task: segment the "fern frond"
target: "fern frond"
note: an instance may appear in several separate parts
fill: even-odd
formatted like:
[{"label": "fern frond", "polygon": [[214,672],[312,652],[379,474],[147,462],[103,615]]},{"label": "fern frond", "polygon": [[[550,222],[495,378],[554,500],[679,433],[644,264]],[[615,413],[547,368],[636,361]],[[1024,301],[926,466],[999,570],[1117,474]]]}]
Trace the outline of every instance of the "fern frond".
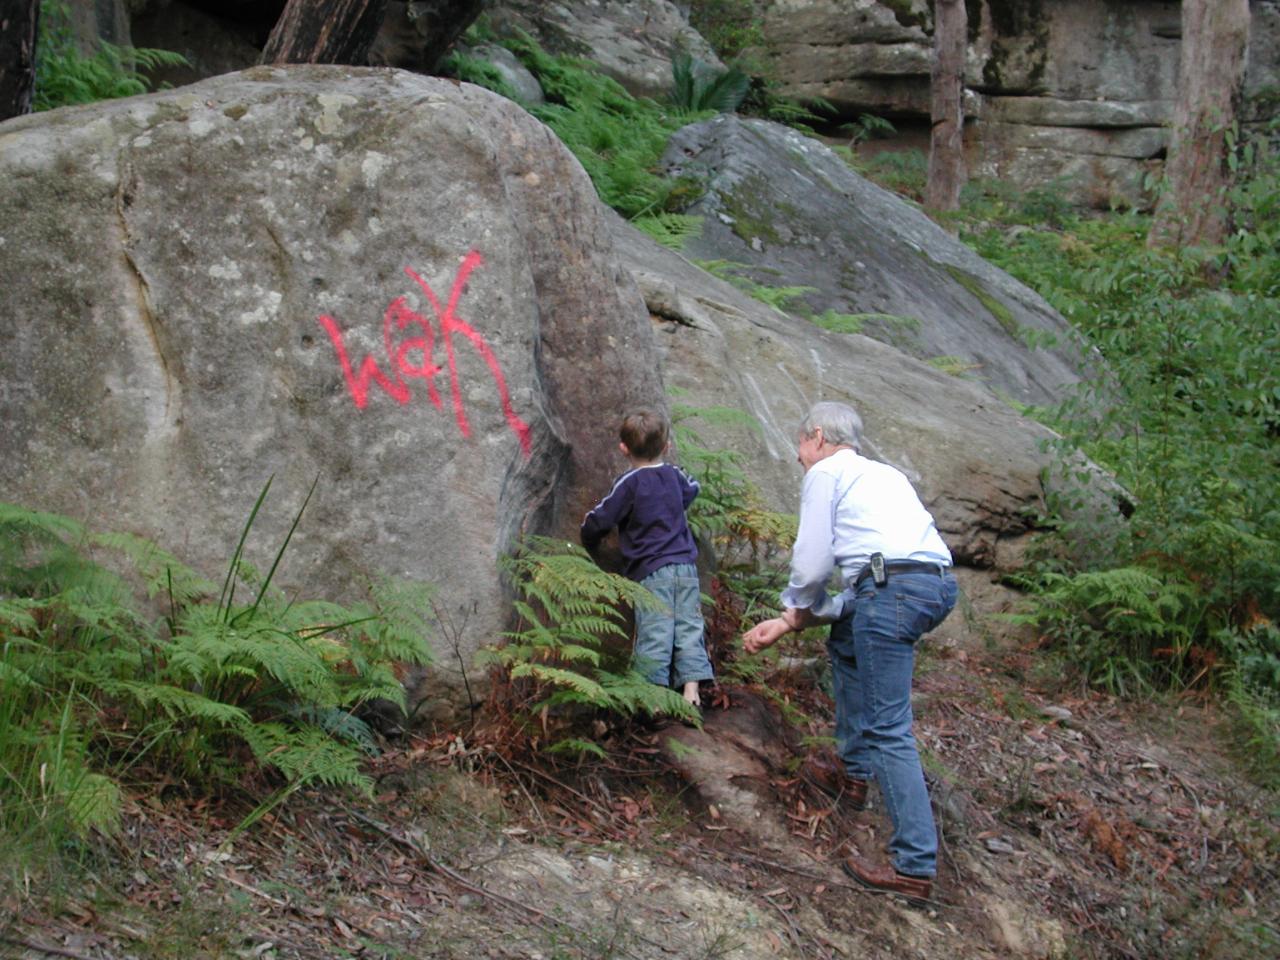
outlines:
[{"label": "fern frond", "polygon": [[282,705],[286,713],[301,723],[316,727],[335,739],[352,743],[368,755],[376,755],[379,751],[378,743],[369,725],[348,711],[336,708],[320,708],[308,705]]},{"label": "fern frond", "polygon": [[131,534],[106,532],[92,534],[91,541],[123,554],[142,578],[148,596],[152,597],[167,592],[175,603],[184,605],[214,590],[213,583],[200,575],[151,541]]},{"label": "fern frond", "polygon": [[651,683],[639,672],[632,670],[622,674],[614,674],[601,679],[611,707],[619,712],[630,715],[638,714],[674,716],[693,719],[697,717],[697,713],[678,691]]},{"label": "fern frond", "polygon": [[15,664],[10,662],[6,659],[0,659],[0,690],[10,695],[20,692],[25,688],[30,688],[36,686],[36,681],[24,670]]},{"label": "fern frond", "polygon": [[607,759],[608,755],[601,746],[592,741],[570,737],[558,741],[547,748],[547,753],[558,754],[567,754],[578,757],[591,756],[602,760]]},{"label": "fern frond", "polygon": [[604,699],[604,689],[600,684],[575,671],[527,662],[516,665],[511,669],[510,674],[513,678],[529,677],[572,689],[578,695],[586,701],[600,701]]},{"label": "fern frond", "polygon": [[599,666],[601,662],[601,655],[599,649],[575,644],[564,644],[557,648],[556,654],[563,662],[579,664],[580,663],[588,663],[594,666]]},{"label": "fern frond", "polygon": [[742,104],[750,88],[750,77],[737,67],[732,66],[722,71],[694,58],[686,51],[678,51],[672,59],[673,85],[670,94],[671,101],[679,109],[691,114],[710,113],[732,113]]},{"label": "fern frond", "polygon": [[290,783],[301,784],[317,782],[332,786],[354,787],[366,794],[372,794],[372,780],[361,772],[359,754],[352,748],[338,743],[318,728],[307,727],[297,730],[278,723],[251,724],[242,731],[242,736],[260,762],[278,769]]},{"label": "fern frond", "polygon": [[93,828],[107,835],[114,835],[119,829],[122,795],[119,785],[107,776],[91,772],[82,772],[69,786],[62,799],[73,827],[79,835],[87,835]]},{"label": "fern frond", "polygon": [[213,724],[224,729],[242,729],[251,725],[251,718],[242,708],[213,700],[202,694],[170,685],[128,680],[107,680],[99,682],[103,691],[127,702],[133,702],[145,708],[158,708],[172,719],[191,719]]},{"label": "fern frond", "polygon": [[25,599],[0,599],[0,637],[6,637],[13,634],[26,634],[33,633],[37,627],[37,622],[32,612],[43,608],[43,604],[33,600]]},{"label": "fern frond", "polygon": [[67,517],[28,509],[15,504],[0,502],[0,540],[7,541],[55,543],[78,542],[84,540],[84,529],[81,524]]},{"label": "fern frond", "polygon": [[165,66],[190,65],[184,56],[171,51],[117,46],[99,39],[97,50],[90,56],[81,56],[74,38],[68,11],[59,4],[42,4],[39,28],[37,70],[34,104],[36,111],[68,105],[146,93],[151,81],[139,71]]},{"label": "fern frond", "polygon": [[383,577],[372,582],[370,590],[374,608],[378,616],[377,629],[371,639],[370,654],[385,660],[420,665],[431,663],[431,638],[436,632],[432,620],[428,615],[432,608],[435,592],[430,585],[408,580]]},{"label": "fern frond", "polygon": [[645,233],[660,244],[670,249],[678,251],[682,250],[688,240],[697,238],[701,234],[704,218],[699,216],[662,212],[634,217],[631,222],[633,226]]}]

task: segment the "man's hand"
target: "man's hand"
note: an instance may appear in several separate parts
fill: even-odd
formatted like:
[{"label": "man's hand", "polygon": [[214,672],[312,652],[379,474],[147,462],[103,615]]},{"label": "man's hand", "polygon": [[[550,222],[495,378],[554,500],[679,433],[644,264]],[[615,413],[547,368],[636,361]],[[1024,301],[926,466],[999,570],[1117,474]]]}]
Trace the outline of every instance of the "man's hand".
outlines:
[{"label": "man's hand", "polygon": [[785,619],[779,617],[760,622],[745,634],[743,638],[743,648],[749,654],[754,654],[772,645],[782,636],[792,630]]}]

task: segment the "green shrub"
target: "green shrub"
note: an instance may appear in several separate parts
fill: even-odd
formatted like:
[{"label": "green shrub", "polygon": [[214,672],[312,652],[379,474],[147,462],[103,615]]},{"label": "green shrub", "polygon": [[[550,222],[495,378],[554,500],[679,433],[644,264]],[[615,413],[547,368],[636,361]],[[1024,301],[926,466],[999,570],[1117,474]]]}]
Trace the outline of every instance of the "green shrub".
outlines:
[{"label": "green shrub", "polygon": [[731,61],[750,48],[762,46],[764,39],[762,27],[752,0],[694,0],[689,5],[689,22],[724,61]]},{"label": "green shrub", "polygon": [[1012,618],[1016,622],[1035,624],[1045,639],[1060,647],[1085,681],[1119,694],[1138,694],[1180,685],[1192,679],[1193,647],[1206,611],[1204,602],[1190,582],[1175,575],[1162,574],[1137,566],[1082,572],[1070,575],[1049,572],[1021,581],[1034,590],[1035,597],[1029,612]]},{"label": "green shrub", "polygon": [[583,164],[601,199],[629,220],[681,211],[700,190],[694,182],[664,177],[654,171],[672,132],[691,120],[688,114],[677,114],[649,99],[631,97],[617,82],[601,74],[588,62],[546,54],[527,34],[502,41],[540,81],[547,103],[531,108],[533,115],[547,124]]},{"label": "green shrub", "polygon": [[[273,768],[294,785],[316,782],[371,788],[359,765],[374,739],[355,711],[374,697],[403,704],[403,690],[393,671],[396,664],[426,662],[425,626],[406,601],[407,586],[380,585],[369,609],[287,599],[270,587],[289,539],[280,547],[266,576],[257,574],[243,556],[244,542],[266,495],[265,488],[249,518],[220,590],[151,542],[130,535],[93,533],[67,518],[0,503],[0,819],[9,833],[40,830],[80,835],[92,827],[109,830],[118,815],[119,780],[144,766],[162,770],[165,780],[194,791],[241,782],[248,770]],[[236,600],[247,589],[251,600]]]},{"label": "green shrub", "polygon": [[706,112],[732,113],[742,104],[750,88],[750,78],[736,66],[723,70],[717,70],[681,51],[676,53],[672,61],[673,83],[671,95],[672,103],[680,110],[695,114]]},{"label": "green shrub", "polygon": [[516,627],[504,634],[504,644],[481,651],[478,661],[498,668],[503,681],[497,694],[514,707],[534,747],[556,753],[606,755],[584,722],[601,710],[626,715],[666,715],[690,717],[694,714],[679,692],[653,684],[631,665],[626,606],[660,610],[660,602],[639,583],[601,569],[586,551],[573,543],[542,537],[530,537],[501,563],[515,590]]},{"label": "green shrub", "polygon": [[68,105],[85,103],[146,93],[151,84],[143,72],[163,66],[188,66],[188,62],[182,55],[169,51],[144,48],[122,47],[98,40],[96,52],[86,57],[80,53],[73,38],[67,9],[63,3],[44,0],[41,7],[34,103],[35,110],[40,111]]},{"label": "green shrub", "polygon": [[[1033,621],[1079,665],[1089,680],[1125,692],[1207,686],[1223,692],[1258,736],[1276,746],[1272,694],[1280,688],[1280,678],[1256,646],[1257,626],[1280,620],[1280,374],[1273,359],[1280,350],[1280,228],[1280,163],[1262,139],[1241,147],[1233,161],[1243,174],[1231,194],[1235,229],[1217,251],[1159,251],[1146,248],[1150,218],[1134,211],[1088,216],[1065,208],[1054,189],[1021,197],[983,184],[971,185],[961,217],[964,237],[978,252],[1037,290],[1069,320],[1101,357],[1100,369],[1060,405],[1037,412],[1062,435],[1054,446],[1065,463],[1083,449],[1127,490],[1133,513],[1117,537],[1085,537],[1090,553],[1071,548],[1090,515],[1060,525],[1038,580]],[[1077,511],[1089,501],[1084,491],[1065,501]]]}]

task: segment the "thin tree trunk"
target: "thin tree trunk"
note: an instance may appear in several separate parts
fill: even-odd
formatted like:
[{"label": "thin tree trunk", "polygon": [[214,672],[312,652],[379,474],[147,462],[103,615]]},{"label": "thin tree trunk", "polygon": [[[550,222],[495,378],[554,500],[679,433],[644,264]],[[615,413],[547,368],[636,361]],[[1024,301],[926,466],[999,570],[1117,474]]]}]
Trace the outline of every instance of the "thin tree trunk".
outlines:
[{"label": "thin tree trunk", "polygon": [[0,121],[31,112],[35,85],[35,58],[40,4],[40,0],[0,0]]},{"label": "thin tree trunk", "polygon": [[1178,94],[1165,173],[1168,187],[1159,201],[1148,239],[1149,246],[1214,246],[1225,237],[1228,227],[1227,192],[1231,184],[1227,137],[1234,126],[1241,103],[1250,25],[1249,0],[1182,0],[1182,39]]},{"label": "thin tree trunk", "polygon": [[966,9],[963,0],[935,0],[934,45],[931,73],[931,139],[925,200],[926,208],[933,211],[949,211],[958,209],[961,189],[965,180],[963,149],[963,100],[967,21]]},{"label": "thin tree trunk", "polygon": [[358,65],[367,64],[369,51],[386,13],[389,0],[289,0],[268,39],[260,61],[265,64],[304,63],[334,63]]}]

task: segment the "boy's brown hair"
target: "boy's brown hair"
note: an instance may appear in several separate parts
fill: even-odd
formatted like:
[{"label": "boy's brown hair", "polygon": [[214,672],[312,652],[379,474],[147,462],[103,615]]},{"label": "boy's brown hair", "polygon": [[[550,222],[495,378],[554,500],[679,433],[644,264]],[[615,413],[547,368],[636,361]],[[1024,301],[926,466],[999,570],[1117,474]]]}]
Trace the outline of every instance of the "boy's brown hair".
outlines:
[{"label": "boy's brown hair", "polygon": [[633,457],[644,460],[655,460],[665,451],[667,443],[667,425],[664,418],[648,410],[641,410],[633,413],[624,418],[619,431],[619,438]]}]

